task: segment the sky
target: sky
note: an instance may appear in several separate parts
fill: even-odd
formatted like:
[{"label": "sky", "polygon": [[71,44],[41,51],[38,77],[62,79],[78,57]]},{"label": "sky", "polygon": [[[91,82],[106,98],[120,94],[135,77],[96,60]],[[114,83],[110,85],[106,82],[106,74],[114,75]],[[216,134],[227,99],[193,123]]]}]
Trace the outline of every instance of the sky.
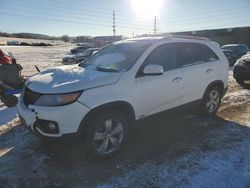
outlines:
[{"label": "sky", "polygon": [[112,27],[113,23],[113,11],[115,11],[115,17],[116,35],[134,36],[146,33],[152,33],[154,30],[154,23],[156,17],[156,31],[159,33],[166,32],[187,31],[191,31],[207,29],[228,28],[250,26],[250,0],[76,0],[72,1],[68,0],[0,0],[0,31],[14,33],[20,32],[39,33],[54,36],[60,36],[66,34],[71,36],[86,35],[92,36],[109,35],[113,35]]}]

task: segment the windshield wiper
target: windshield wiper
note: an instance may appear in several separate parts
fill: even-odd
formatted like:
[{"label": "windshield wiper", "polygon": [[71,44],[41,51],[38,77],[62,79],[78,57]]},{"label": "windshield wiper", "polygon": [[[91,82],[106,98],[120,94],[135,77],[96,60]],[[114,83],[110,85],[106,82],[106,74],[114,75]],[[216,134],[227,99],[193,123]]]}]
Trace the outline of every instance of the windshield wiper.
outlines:
[{"label": "windshield wiper", "polygon": [[87,67],[87,63],[85,61],[84,63],[84,59],[82,62],[78,64],[79,67],[86,68]]},{"label": "windshield wiper", "polygon": [[96,66],[96,68],[98,71],[111,72],[120,72],[116,69],[115,69],[108,67],[104,67]]}]

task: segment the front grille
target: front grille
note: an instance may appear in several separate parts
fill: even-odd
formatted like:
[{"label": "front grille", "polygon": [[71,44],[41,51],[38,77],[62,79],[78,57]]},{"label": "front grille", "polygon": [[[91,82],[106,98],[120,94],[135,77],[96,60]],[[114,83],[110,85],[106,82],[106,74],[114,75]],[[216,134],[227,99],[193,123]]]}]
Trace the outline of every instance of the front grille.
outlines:
[{"label": "front grille", "polygon": [[28,108],[28,105],[34,105],[36,102],[43,94],[38,93],[33,91],[26,87],[24,91],[23,100],[23,101],[26,107],[27,106]]}]

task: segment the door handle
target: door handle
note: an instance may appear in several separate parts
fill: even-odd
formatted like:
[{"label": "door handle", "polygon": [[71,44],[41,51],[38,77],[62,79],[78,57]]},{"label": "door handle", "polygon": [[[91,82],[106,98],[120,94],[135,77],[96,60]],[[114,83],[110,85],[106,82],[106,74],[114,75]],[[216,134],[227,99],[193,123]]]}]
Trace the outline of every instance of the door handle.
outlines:
[{"label": "door handle", "polygon": [[182,77],[177,77],[172,80],[172,81],[176,83],[182,80]]},{"label": "door handle", "polygon": [[206,70],[206,73],[210,73],[213,72],[213,69],[210,68]]}]

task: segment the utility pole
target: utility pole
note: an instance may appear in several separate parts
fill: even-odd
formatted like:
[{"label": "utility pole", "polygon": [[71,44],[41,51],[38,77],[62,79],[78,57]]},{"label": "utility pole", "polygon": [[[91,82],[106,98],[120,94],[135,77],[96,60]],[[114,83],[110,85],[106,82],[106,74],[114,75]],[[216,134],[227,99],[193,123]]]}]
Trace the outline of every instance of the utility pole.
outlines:
[{"label": "utility pole", "polygon": [[112,25],[113,31],[113,36],[115,36],[116,29],[115,22],[115,10],[113,10],[113,27]]},{"label": "utility pole", "polygon": [[156,17],[155,15],[154,24],[154,32],[155,34],[157,30],[156,27]]}]

